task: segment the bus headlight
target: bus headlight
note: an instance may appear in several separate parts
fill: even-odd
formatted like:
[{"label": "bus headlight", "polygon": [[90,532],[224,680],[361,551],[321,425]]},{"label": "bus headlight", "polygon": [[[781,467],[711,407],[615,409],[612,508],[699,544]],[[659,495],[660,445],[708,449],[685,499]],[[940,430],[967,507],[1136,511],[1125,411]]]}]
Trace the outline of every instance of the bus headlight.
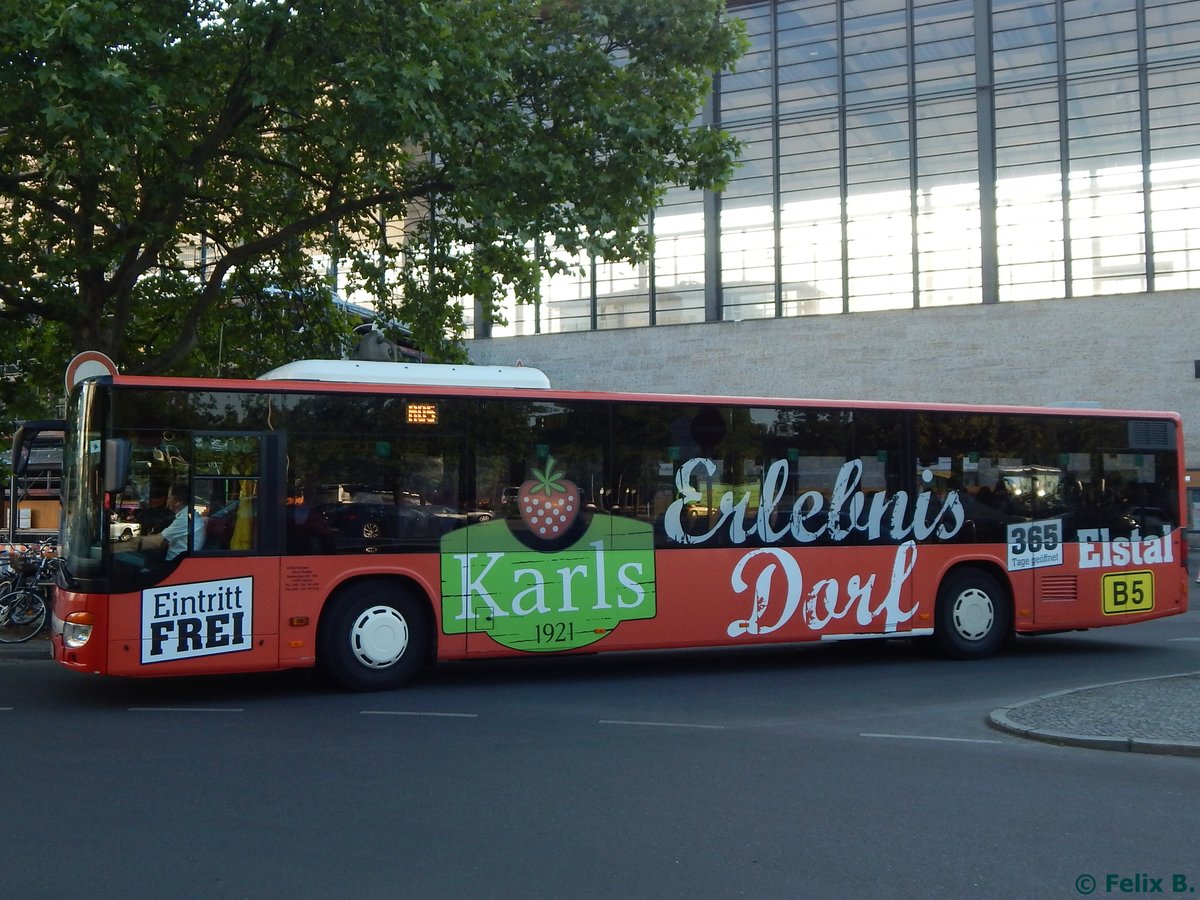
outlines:
[{"label": "bus headlight", "polygon": [[83,647],[91,637],[94,625],[94,615],[89,612],[71,612],[66,618],[63,624],[63,641],[65,648],[76,649]]}]

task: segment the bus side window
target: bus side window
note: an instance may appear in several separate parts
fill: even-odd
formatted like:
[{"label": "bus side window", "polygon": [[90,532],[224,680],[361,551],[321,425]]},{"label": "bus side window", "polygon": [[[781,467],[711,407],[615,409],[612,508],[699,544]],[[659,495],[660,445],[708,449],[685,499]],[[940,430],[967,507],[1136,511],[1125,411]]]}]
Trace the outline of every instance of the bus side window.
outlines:
[{"label": "bus side window", "polygon": [[206,517],[203,552],[254,551],[259,545],[258,536],[259,458],[260,440],[257,435],[206,434],[196,436],[196,474],[194,492],[197,507]]},{"label": "bus side window", "polygon": [[258,494],[258,479],[203,479],[196,482],[197,507],[206,513],[204,551],[245,551],[257,549]]}]

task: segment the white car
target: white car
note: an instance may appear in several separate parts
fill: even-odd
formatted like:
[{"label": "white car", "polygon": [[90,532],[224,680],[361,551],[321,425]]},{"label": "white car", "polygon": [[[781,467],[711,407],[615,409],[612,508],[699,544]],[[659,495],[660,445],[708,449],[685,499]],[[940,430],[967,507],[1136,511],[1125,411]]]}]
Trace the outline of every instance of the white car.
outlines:
[{"label": "white car", "polygon": [[141,526],[139,522],[125,521],[111,521],[109,528],[109,539],[113,541],[128,542],[141,533]]}]

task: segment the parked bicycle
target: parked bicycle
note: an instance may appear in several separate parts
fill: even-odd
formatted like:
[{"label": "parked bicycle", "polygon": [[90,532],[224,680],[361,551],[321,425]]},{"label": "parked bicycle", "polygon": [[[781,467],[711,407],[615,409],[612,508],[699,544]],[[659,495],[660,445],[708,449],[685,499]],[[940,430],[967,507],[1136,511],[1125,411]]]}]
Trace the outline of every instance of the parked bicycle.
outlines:
[{"label": "parked bicycle", "polygon": [[50,592],[60,560],[55,554],[55,540],[50,538],[33,547],[22,545],[13,545],[8,548],[8,569],[0,573],[0,643],[17,643],[29,640],[43,628],[49,619]]}]

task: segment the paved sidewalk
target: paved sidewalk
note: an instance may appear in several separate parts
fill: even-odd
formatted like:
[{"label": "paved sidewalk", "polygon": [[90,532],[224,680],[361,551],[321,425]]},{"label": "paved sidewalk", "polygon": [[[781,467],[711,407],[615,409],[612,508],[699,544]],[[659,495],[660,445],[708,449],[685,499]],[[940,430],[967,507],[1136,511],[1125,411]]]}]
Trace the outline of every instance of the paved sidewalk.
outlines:
[{"label": "paved sidewalk", "polygon": [[1110,750],[1200,757],[1200,671],[1178,675],[1105,684],[1051,694],[1012,707],[995,710],[988,716],[992,727],[1020,736],[1057,744]]}]

